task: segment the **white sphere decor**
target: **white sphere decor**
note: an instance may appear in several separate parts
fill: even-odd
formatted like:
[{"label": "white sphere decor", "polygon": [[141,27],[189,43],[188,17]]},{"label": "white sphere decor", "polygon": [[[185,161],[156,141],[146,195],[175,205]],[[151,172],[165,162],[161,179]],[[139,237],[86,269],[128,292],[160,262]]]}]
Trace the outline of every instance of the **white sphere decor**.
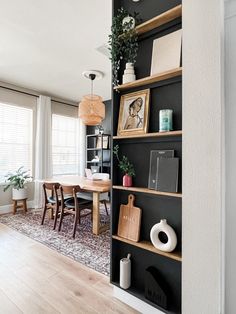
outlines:
[{"label": "white sphere decor", "polygon": [[[162,219],[161,221],[153,226],[150,232],[151,241],[155,248],[165,252],[172,252],[175,248],[177,244],[177,237],[175,232],[173,228],[169,225],[167,223],[166,219]],[[166,243],[161,242],[160,238],[159,237],[160,232],[164,232],[168,239]]]}]

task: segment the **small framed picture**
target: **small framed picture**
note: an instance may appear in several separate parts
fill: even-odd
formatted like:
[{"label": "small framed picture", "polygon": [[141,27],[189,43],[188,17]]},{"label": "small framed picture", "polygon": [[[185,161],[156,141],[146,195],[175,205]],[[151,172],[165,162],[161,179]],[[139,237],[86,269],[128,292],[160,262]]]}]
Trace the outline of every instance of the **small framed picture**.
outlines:
[{"label": "small framed picture", "polygon": [[121,96],[120,106],[117,135],[131,135],[147,133],[148,129],[149,109],[150,89],[146,89],[132,93],[126,94]]},{"label": "small framed picture", "polygon": [[[109,137],[107,136],[103,136],[103,149],[108,149],[109,145]],[[97,138],[96,147],[97,149],[101,149],[102,147],[102,137],[100,136],[98,137]]]}]

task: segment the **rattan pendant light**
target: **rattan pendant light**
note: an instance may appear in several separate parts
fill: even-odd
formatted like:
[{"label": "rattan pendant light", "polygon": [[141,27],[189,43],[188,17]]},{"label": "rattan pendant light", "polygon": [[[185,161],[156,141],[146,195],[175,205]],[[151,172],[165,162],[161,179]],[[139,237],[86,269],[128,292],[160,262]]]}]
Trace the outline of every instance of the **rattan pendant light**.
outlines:
[{"label": "rattan pendant light", "polygon": [[91,80],[91,94],[83,96],[82,100],[79,105],[79,111],[78,115],[82,120],[85,125],[92,126],[99,125],[105,117],[105,105],[104,105],[102,97],[101,97],[97,95],[93,94],[93,82],[99,74],[101,78],[101,73],[96,71],[86,71],[82,74]]}]

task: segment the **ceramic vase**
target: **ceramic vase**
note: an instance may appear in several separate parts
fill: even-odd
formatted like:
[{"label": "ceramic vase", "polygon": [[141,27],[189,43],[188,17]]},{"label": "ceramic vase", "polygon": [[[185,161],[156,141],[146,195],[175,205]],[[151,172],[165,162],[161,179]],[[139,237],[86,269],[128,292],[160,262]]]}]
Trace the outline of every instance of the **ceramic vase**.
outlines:
[{"label": "ceramic vase", "polygon": [[[176,234],[173,228],[169,225],[167,223],[166,219],[162,219],[159,223],[155,224],[152,228],[150,234],[151,241],[154,246],[155,247],[160,250],[166,252],[172,252],[175,248],[177,244],[177,239]],[[165,234],[167,238],[168,239],[166,243],[161,242],[159,235],[160,232],[166,233]]]},{"label": "ceramic vase", "polygon": [[12,191],[12,199],[15,200],[19,200],[26,199],[27,197],[27,192],[25,188],[17,189],[13,188]]},{"label": "ceramic vase", "polygon": [[135,19],[131,16],[126,16],[122,21],[122,26],[124,31],[128,31],[134,28],[135,26]]},{"label": "ceramic vase", "polygon": [[132,176],[130,176],[126,174],[123,176],[123,186],[126,187],[131,187],[132,185]]},{"label": "ceramic vase", "polygon": [[122,79],[123,84],[134,81],[136,80],[136,76],[134,71],[134,67],[133,63],[126,63],[126,67],[124,71],[124,73]]},{"label": "ceramic vase", "polygon": [[131,262],[130,258],[131,256],[132,255],[128,254],[127,258],[122,258],[120,261],[120,287],[124,289],[128,289],[130,287],[131,283]]}]

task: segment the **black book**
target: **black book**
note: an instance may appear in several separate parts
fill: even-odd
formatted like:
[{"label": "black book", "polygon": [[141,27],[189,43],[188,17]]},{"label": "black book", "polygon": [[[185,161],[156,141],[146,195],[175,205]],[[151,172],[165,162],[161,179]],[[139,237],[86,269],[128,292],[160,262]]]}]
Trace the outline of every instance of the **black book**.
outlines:
[{"label": "black book", "polygon": [[164,192],[177,192],[178,190],[178,182],[179,162],[179,158],[158,158],[157,161],[157,173],[156,186],[156,190]]},{"label": "black book", "polygon": [[174,157],[174,150],[152,150],[150,153],[150,162],[149,171],[148,188],[150,189],[154,189],[156,188],[156,184],[157,174],[156,176],[157,170],[157,158],[169,158]]}]

